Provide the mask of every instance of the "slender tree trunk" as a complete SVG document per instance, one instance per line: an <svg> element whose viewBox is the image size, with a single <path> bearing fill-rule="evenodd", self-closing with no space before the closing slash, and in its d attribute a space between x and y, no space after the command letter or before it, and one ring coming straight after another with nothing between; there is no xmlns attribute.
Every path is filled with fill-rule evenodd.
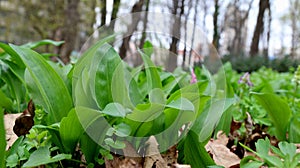
<svg viewBox="0 0 300 168"><path fill-rule="evenodd" d="M295 1L290 0L290 8L291 22L292 34L291 45L290 54L291 58L295 58L297 46L297 39L300 37L297 37L297 33L298 29L297 24L298 20L297 17L297 13L299 9L300 5L298 0L293 0Z"/></svg>
<svg viewBox="0 0 300 168"><path fill-rule="evenodd" d="M219 46L219 41L220 37L218 23L219 9L220 5L219 4L219 0L214 0L215 4L215 10L213 16L213 22L214 28L213 39L212 43L217 50L218 50Z"/></svg>
<svg viewBox="0 0 300 168"><path fill-rule="evenodd" d="M270 9L270 4L269 0L260 0L259 5L259 11L257 19L257 21L255 29L252 40L251 44L250 53L251 57L253 57L257 55L259 51L259 45L260 37L264 30L264 14L267 9Z"/></svg>
<svg viewBox="0 0 300 168"><path fill-rule="evenodd" d="M142 36L140 42L139 48L143 48L144 42L145 44L146 36L146 32L148 20L148 15L150 0L146 0L146 7L145 11L148 11L144 14L143 23L143 27Z"/></svg>
<svg viewBox="0 0 300 168"><path fill-rule="evenodd" d="M168 59L168 63L167 70L169 71L173 71L176 67L177 66L178 42L180 37L181 23L181 17L184 13L184 0L181 0L181 4L179 7L179 0L173 0L173 6L172 15L173 13L176 17L177 16L177 12L179 8L180 10L178 18L173 18L175 19L172 30L172 42L171 42L169 50L170 52Z"/></svg>
<svg viewBox="0 0 300 168"><path fill-rule="evenodd" d="M195 5L195 12L193 20L194 23L192 33L191 45L191 49L189 55L189 65L193 64L192 63L191 60L192 62L192 54L194 46L195 30L197 24L196 23L198 11L198 8L199 0L196 0Z"/></svg>
<svg viewBox="0 0 300 168"><path fill-rule="evenodd" d="M65 10L65 17L66 15L64 26L63 36L65 43L62 47L63 47L61 53L61 58L64 63L68 63L70 60L70 55L75 46L78 30L78 25L80 16L78 11L78 7L80 0L68 0L65 2L67 2Z"/></svg>
<svg viewBox="0 0 300 168"><path fill-rule="evenodd" d="M127 32L124 37L123 40L122 44L119 50L119 54L122 59L124 59L126 56L127 51L129 48L129 43L133 33L137 28L138 22L139 22L139 18L132 18L132 23L133 24L129 25ZM143 7L144 0L138 0L140 1L136 2L132 8L131 13L139 12L142 11L142 7Z"/></svg>
<svg viewBox="0 0 300 168"><path fill-rule="evenodd" d="M111 19L111 23L113 25L111 25L113 29L114 27L115 22L112 22L114 20L117 18L117 14L119 10L120 4L120 0L114 0L113 3L113 7Z"/></svg>
<svg viewBox="0 0 300 168"><path fill-rule="evenodd" d="M182 66L181 64L182 68L184 68L186 64L185 65L186 60L187 46L187 28L188 18L190 11L190 10L192 7L192 2L190 1L188 1L188 10L185 14L184 27L184 34L185 32L184 37L184 46L183 55Z"/></svg>
<svg viewBox="0 0 300 168"><path fill-rule="evenodd" d="M106 24L106 17L107 13L106 6L106 0L100 0L100 2L101 8L100 6L101 10L100 8L101 14L101 22L100 26L102 26Z"/></svg>

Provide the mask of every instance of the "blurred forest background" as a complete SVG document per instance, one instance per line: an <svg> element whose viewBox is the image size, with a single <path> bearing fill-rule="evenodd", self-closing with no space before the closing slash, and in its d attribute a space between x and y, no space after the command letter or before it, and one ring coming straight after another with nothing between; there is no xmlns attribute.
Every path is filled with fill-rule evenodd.
<svg viewBox="0 0 300 168"><path fill-rule="evenodd" d="M8 43L22 44L43 39L50 39L66 42L61 46L53 48L48 47L44 48L45 52L55 52L64 63L69 63L71 56L76 56L90 36L103 33L97 32L98 28L105 26L111 28L111 34L116 28L112 20L127 14L144 11L174 14L178 17L178 21L165 20L174 26L164 27L181 38L169 37L160 45L174 55L165 54L163 59L159 59L159 62L166 66L168 70L172 70L177 66L186 67L203 62L204 45L190 42L191 46L187 46L179 40L186 39L189 30L185 28L187 21L191 22L201 29L209 44L214 46L224 61L231 61L233 68L239 71L252 71L266 65L279 71L287 71L292 67L297 65L300 57L300 0L294 0L283 1L277 0L164 0L114 0L108 1L101 0L0 0L0 41ZM117 50L122 58L128 57L138 48L142 48L146 40L153 41L152 37L145 32L141 35L134 37L130 35L123 38ZM145 13L138 15L139 19L131 24L130 28L126 28L127 33L132 34L136 31L147 31L152 19ZM132 65L136 65L138 61L136 57L129 59ZM199 38L192 29L194 38ZM132 47L133 43L137 47Z"/></svg>

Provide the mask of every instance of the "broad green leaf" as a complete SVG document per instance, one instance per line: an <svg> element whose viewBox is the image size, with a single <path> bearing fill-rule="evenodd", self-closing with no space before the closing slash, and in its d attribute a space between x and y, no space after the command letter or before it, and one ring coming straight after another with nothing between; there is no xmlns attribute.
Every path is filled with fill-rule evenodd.
<svg viewBox="0 0 300 168"><path fill-rule="evenodd" d="M165 106L161 104L156 104L153 103L149 104L143 104L137 105L135 109L134 109L132 113L129 114L125 117L127 118L134 121L142 122L146 122L151 121L158 117L160 115L161 115L165 107Z"/></svg>
<svg viewBox="0 0 300 168"><path fill-rule="evenodd" d="M6 133L4 125L4 116L3 112L4 112L1 106L0 107L0 154L1 152L0 159L0 167L4 167L3 168L5 167L5 158L6 156L5 157L6 144L5 131Z"/></svg>
<svg viewBox="0 0 300 168"><path fill-rule="evenodd" d="M259 102L268 113L268 115L271 119L276 129L275 132L276 137L280 140L286 140L286 134L288 125L290 120L291 114L292 113L287 103L277 96L273 94L265 93L260 93L252 92L251 95L253 95L255 99Z"/></svg>
<svg viewBox="0 0 300 168"><path fill-rule="evenodd" d="M157 68L151 60L147 55L143 53L139 50L139 52L144 62L145 69L146 73L147 83L148 94L149 92L149 91L155 88L162 88L161 82L159 74L157 70Z"/></svg>
<svg viewBox="0 0 300 168"><path fill-rule="evenodd" d="M95 158L98 154L99 146L90 136L85 133L80 137L80 148L82 151L85 157L87 163L93 163Z"/></svg>
<svg viewBox="0 0 300 168"><path fill-rule="evenodd" d="M63 160L67 159L71 159L72 155L70 154L58 154L53 157L51 157L50 152L50 146L42 146L44 147L40 147L35 151L31 154L29 160L22 166L25 167L34 167L42 165L44 165L57 162Z"/></svg>
<svg viewBox="0 0 300 168"><path fill-rule="evenodd" d="M67 152L72 152L74 151L81 136L83 132L83 129L76 113L75 109L73 109L69 112L68 116L63 118L60 124L59 132L63 145L66 149Z"/></svg>
<svg viewBox="0 0 300 168"><path fill-rule="evenodd" d="M227 136L230 132L231 125L232 119L232 114L234 110L238 110L234 107L236 106L232 106L226 110L223 114L214 132L214 137L216 138L218 132L221 131L223 131Z"/></svg>
<svg viewBox="0 0 300 168"><path fill-rule="evenodd" d="M107 104L112 102L114 101L112 95L112 80L115 73L115 71L122 62L120 57L113 47L108 44L103 44L98 50L95 54L94 58L93 59L90 71L91 83L90 81L91 95L95 96L98 105L100 109L104 109Z"/></svg>
<svg viewBox="0 0 300 168"><path fill-rule="evenodd" d="M75 105L83 105L85 104L80 104L81 102L82 98L83 94L86 98L91 99L91 101L84 100L86 102L91 104L91 106L85 106L88 107L93 108L94 106L93 98L95 98L95 96L93 97L89 95L91 95L90 90L91 90L89 85L87 84L90 82L89 67L90 69L92 62L93 64L94 56L96 55L99 48L101 46L106 42L111 41L116 36L114 35L105 38L99 41L82 54L81 58L78 60L74 67L73 74L72 82L73 90L73 100ZM82 78L87 78L87 80L83 80ZM80 82L81 84L78 83ZM86 91L88 90L89 92ZM77 100L80 99L81 99L81 100Z"/></svg>
<svg viewBox="0 0 300 168"><path fill-rule="evenodd" d="M151 57L151 56L153 52L153 46L151 42L147 40L144 44L143 47L143 51L147 56Z"/></svg>
<svg viewBox="0 0 300 168"><path fill-rule="evenodd" d="M188 111L192 111L195 112L195 108L191 101L187 100L189 99L183 98L179 98L179 99L172 101L168 104L165 106L168 107L176 109ZM200 100L200 97L199 98Z"/></svg>
<svg viewBox="0 0 300 168"><path fill-rule="evenodd" d="M267 163L271 166L274 166L283 167L283 163L282 162L278 157L274 156L270 156L269 153L271 146L270 142L268 138L264 139L266 140L260 139L255 143L256 149L256 154L261 158Z"/></svg>
<svg viewBox="0 0 300 168"><path fill-rule="evenodd" d="M124 118L128 112L129 111L125 109L121 104L117 103L110 103L106 105L106 106L101 113L106 114L110 116L116 117L120 117Z"/></svg>
<svg viewBox="0 0 300 168"><path fill-rule="evenodd" d="M33 49L39 47L39 46L48 45L60 46L61 45L65 42L63 41L55 41L48 39L44 39L46 40L43 40L35 42L25 43L27 44L21 45L24 47Z"/></svg>
<svg viewBox="0 0 300 168"><path fill-rule="evenodd" d="M121 123L119 124L115 126L114 125L115 134L120 137L126 137L130 135L131 131L131 127L128 125L124 123Z"/></svg>
<svg viewBox="0 0 300 168"><path fill-rule="evenodd" d="M289 155L290 160L287 162L292 162L292 160L296 154L297 147L294 144L286 142L282 141L284 142L279 142L279 145L278 143L279 148L285 156Z"/></svg>
<svg viewBox="0 0 300 168"><path fill-rule="evenodd" d="M88 136L98 144L102 144L106 135L107 130L112 127L109 125L111 124L115 124L112 122L110 122L106 120L101 112L93 109L79 106L77 106L76 108L75 106L76 113L80 122L81 125Z"/></svg>
<svg viewBox="0 0 300 168"><path fill-rule="evenodd" d="M11 70L6 71L8 72L2 73L1 78L4 80L8 87L10 91L12 98L14 98L16 100L18 107L18 111L20 111L20 105L24 100L26 96L25 92L26 93L24 85L25 83L24 81L19 79Z"/></svg>
<svg viewBox="0 0 300 168"><path fill-rule="evenodd" d="M119 103L125 107L133 109L134 107L134 106L131 102L130 94L129 88L130 90L130 84L131 80L135 80L130 76L130 72L126 69L124 67L122 61L116 68L113 75L111 84L112 98L115 103Z"/></svg>
<svg viewBox="0 0 300 168"><path fill-rule="evenodd" d="M25 68L25 66L22 60L18 55L12 48L12 47L6 44L0 42L0 48L2 48L5 52L11 56L12 61L16 63L20 68Z"/></svg>
<svg viewBox="0 0 300 168"><path fill-rule="evenodd" d="M115 149L124 149L126 146L124 142L117 140L114 141L114 140L110 138L107 138L104 140L106 144Z"/></svg>
<svg viewBox="0 0 300 168"><path fill-rule="evenodd" d="M12 99L10 99L5 95L1 89L0 90L0 95L1 99L0 104L0 113L2 110L1 106L2 107L8 110L12 110L12 106L13 104L11 100Z"/></svg>
<svg viewBox="0 0 300 168"><path fill-rule="evenodd" d="M205 145L200 142L199 141L199 137L195 132L191 131L187 134L187 135L183 143L184 143L184 147L182 152L184 156L185 163L191 165L191 167L199 168L215 165L214 161L212 159L207 152L204 146Z"/></svg>
<svg viewBox="0 0 300 168"><path fill-rule="evenodd" d="M159 88L155 88L151 90L150 89L149 95L149 99L150 103L165 104L166 100L163 90Z"/></svg>
<svg viewBox="0 0 300 168"><path fill-rule="evenodd" d="M289 126L288 138L289 142L298 143L300 143L300 116L298 113L297 115L293 115L290 121Z"/></svg>
<svg viewBox="0 0 300 168"><path fill-rule="evenodd" d="M234 99L230 98L226 99L224 99L212 101L211 103L208 103L203 112L197 118L192 128L193 131L199 135L199 141L202 142L206 141L212 134L220 119L223 114L235 101Z"/></svg>
<svg viewBox="0 0 300 168"><path fill-rule="evenodd" d="M240 167L243 168L254 168L262 166L264 163L260 161L256 158L253 156L247 156L243 158L240 163Z"/></svg>
<svg viewBox="0 0 300 168"><path fill-rule="evenodd" d="M182 97L183 94L187 93L191 93L199 96L204 94L202 93L206 90L208 83L207 81L203 81L205 82L201 82L195 83L191 85L186 86L176 91L172 94L170 96L167 101L167 104L174 100L179 99L177 98ZM187 99L189 100L188 97Z"/></svg>
<svg viewBox="0 0 300 168"><path fill-rule="evenodd" d="M180 75L180 76L176 78L172 76L170 77L172 80L173 81L169 81L165 86L164 84L163 89L166 95L168 95L178 86L179 88L179 83L181 83L187 75L187 74L183 75Z"/></svg>
<svg viewBox="0 0 300 168"><path fill-rule="evenodd" d="M12 49L17 53L18 53L20 57L23 61L27 68L27 70L25 73L25 80L27 84L28 89L35 103L40 105L49 113L48 118L49 116L49 122L52 123L60 122L63 117L67 116L67 114L72 107L73 103L69 92L63 81L60 77L50 65L46 62L42 56L28 48L20 47L11 44Z"/></svg>

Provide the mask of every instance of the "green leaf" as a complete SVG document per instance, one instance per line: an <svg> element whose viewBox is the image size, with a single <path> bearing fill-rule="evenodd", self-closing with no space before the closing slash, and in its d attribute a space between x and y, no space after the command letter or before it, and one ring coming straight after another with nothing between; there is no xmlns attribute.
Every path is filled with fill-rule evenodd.
<svg viewBox="0 0 300 168"><path fill-rule="evenodd" d="M275 132L276 137L280 140L286 140L286 137L287 127L289 123L291 117L291 113L292 113L287 103L274 94L264 93L260 93L252 92L251 95L253 95L255 99L259 102L268 113L268 115L271 119L276 129Z"/></svg>
<svg viewBox="0 0 300 168"><path fill-rule="evenodd" d="M125 68L124 68L123 64L126 64L122 62L117 67L114 72L111 85L112 84L111 88L113 101L116 103L120 103L121 104L125 107L133 109L134 107L134 106L131 101L130 87L130 83L135 82L129 71ZM137 96L139 96L139 94L137 91ZM142 98L137 98L140 99Z"/></svg>
<svg viewBox="0 0 300 168"><path fill-rule="evenodd" d="M107 138L104 140L106 144L115 149L124 149L126 146L124 142L118 140L114 141L114 140L110 138Z"/></svg>
<svg viewBox="0 0 300 168"><path fill-rule="evenodd" d="M290 121L289 126L288 138L289 142L298 143L300 143L300 116L298 113L297 115L293 115Z"/></svg>
<svg viewBox="0 0 300 168"><path fill-rule="evenodd" d="M155 88L149 92L149 99L150 103L165 104L166 101L164 93L162 89L158 88Z"/></svg>
<svg viewBox="0 0 300 168"><path fill-rule="evenodd" d="M99 111L89 108L78 106L76 108L75 106L76 113L81 124L81 125L88 136L98 144L102 144L106 135L107 130L112 127L109 125L114 123L113 122L109 122L104 118L102 113Z"/></svg>
<svg viewBox="0 0 300 168"><path fill-rule="evenodd" d="M296 154L297 147L293 144L286 142L279 142L278 147L279 145L279 148L281 151L286 157L288 154L290 159L291 160L287 161L291 163L293 158Z"/></svg>
<svg viewBox="0 0 300 168"><path fill-rule="evenodd" d="M30 48L32 49L36 48L40 46L46 45L50 45L59 46L63 44L65 42L63 41L55 41L48 39L44 39L46 40L43 40L35 42L25 43L27 44L22 45L22 47Z"/></svg>
<svg viewBox="0 0 300 168"><path fill-rule="evenodd" d="M216 100L215 100L207 104L203 112L197 118L192 128L193 131L199 134L199 141L202 142L206 141L212 134L220 119L223 114L231 105L235 103L235 99L231 98L226 99Z"/></svg>
<svg viewBox="0 0 300 168"><path fill-rule="evenodd" d="M183 143L184 143L184 147L182 152L183 152L185 163L191 165L191 167L199 168L215 165L214 161L212 159L207 152L204 146L199 140L198 136L195 132L191 131L187 134L187 135Z"/></svg>
<svg viewBox="0 0 300 168"><path fill-rule="evenodd" d="M151 57L151 56L153 52L153 46L151 42L147 40L144 44L143 47L143 51L145 54L146 55L150 57Z"/></svg>
<svg viewBox="0 0 300 168"><path fill-rule="evenodd" d="M107 104L112 102L114 101L112 95L112 81L114 74L115 76L115 71L122 62L120 57L113 47L108 44L103 44L98 50L95 54L92 63L90 70L90 75L91 80L90 85L91 91L91 95L95 97L97 101L97 103L100 109L104 109Z"/></svg>
<svg viewBox="0 0 300 168"><path fill-rule="evenodd" d="M260 139L255 143L256 149L256 154L266 162L269 166L273 166L284 167L282 162L279 158L274 156L270 156L269 153L271 146L270 142L268 138L264 139L266 140Z"/></svg>
<svg viewBox="0 0 300 168"><path fill-rule="evenodd" d="M25 167L34 167L51 163L54 163L63 160L67 159L71 159L72 155L70 154L59 154L53 157L51 157L50 152L50 146L42 146L44 147L40 147L35 151L31 154L29 160L22 166Z"/></svg>
<svg viewBox="0 0 300 168"><path fill-rule="evenodd" d="M223 114L215 130L214 137L216 138L218 132L221 131L223 131L227 136L230 132L230 130L232 119L232 114L234 110L235 110L237 109L233 107L235 106L232 106L226 110Z"/></svg>
<svg viewBox="0 0 300 168"><path fill-rule="evenodd" d="M6 144L5 131L6 133L4 125L4 112L1 106L0 107L0 154L1 152L0 159L0 167L5 167L5 158L6 156L5 157Z"/></svg>
<svg viewBox="0 0 300 168"><path fill-rule="evenodd" d="M146 74L147 81L147 85L148 93L153 89L155 88L159 88L162 89L162 86L159 74L156 67L149 57L146 54L142 53L139 49L139 52L144 62Z"/></svg>
<svg viewBox="0 0 300 168"><path fill-rule="evenodd" d="M90 136L85 133L80 137L80 148L82 151L84 155L87 162L87 163L91 163L94 162L94 158L98 156L98 150L99 146L93 139L92 140Z"/></svg>
<svg viewBox="0 0 300 168"><path fill-rule="evenodd" d="M12 106L13 104L11 100L12 99L10 99L5 95L1 89L0 90L0 95L1 99L0 104L0 108L1 108L0 111L2 111L2 108L1 107L2 107L8 110L12 110Z"/></svg>
<svg viewBox="0 0 300 168"><path fill-rule="evenodd" d="M101 113L109 115L109 116L120 117L124 118L128 112L126 111L129 111L125 109L121 104L117 103L109 103L104 109Z"/></svg>
<svg viewBox="0 0 300 168"><path fill-rule="evenodd" d="M243 158L240 163L240 167L245 168L254 168L262 166L264 163L260 161L253 156L247 156Z"/></svg>
<svg viewBox="0 0 300 168"><path fill-rule="evenodd" d="M185 98L180 98L174 101L171 101L170 103L165 106L168 107L176 109L188 111L192 111L195 112L195 110L194 106L192 102Z"/></svg>
<svg viewBox="0 0 300 168"><path fill-rule="evenodd" d="M114 125L115 133L116 135L120 137L126 137L130 135L131 131L131 127L128 125L124 123L121 123L119 124L115 126Z"/></svg>
<svg viewBox="0 0 300 168"><path fill-rule="evenodd" d="M68 116L63 118L60 124L59 132L63 145L66 149L67 152L72 152L74 151L81 136L83 132L83 129L76 113L75 109L73 109L69 112Z"/></svg>
<svg viewBox="0 0 300 168"><path fill-rule="evenodd" d="M92 89L89 84L90 82L91 84L91 74L89 73L92 63L97 64L95 63L94 62L94 58L98 53L99 47L103 45L106 42L111 41L116 36L114 35L105 38L99 41L91 47L86 51L85 51L81 57L77 62L74 67L73 74L72 83L73 89L73 100L75 105L84 106L92 108L96 108L97 106L95 100L96 100L95 93L91 96L91 89Z"/></svg>
<svg viewBox="0 0 300 168"><path fill-rule="evenodd" d="M67 88L64 83L64 82L61 78L50 65L46 62L42 56L28 48L20 47L11 44L12 49L17 53L18 53L20 57L23 61L27 68L27 70L25 73L25 80L27 84L28 89L35 103L40 105L49 113L48 118L49 116L49 122L52 123L60 122L63 117L67 116L67 114L73 105L72 100Z"/></svg>
<svg viewBox="0 0 300 168"><path fill-rule="evenodd" d="M131 114L129 114L125 117L127 118L134 121L142 122L146 122L151 121L158 117L160 115L161 115L164 109L164 105L160 104L141 104L137 106L136 107Z"/></svg>

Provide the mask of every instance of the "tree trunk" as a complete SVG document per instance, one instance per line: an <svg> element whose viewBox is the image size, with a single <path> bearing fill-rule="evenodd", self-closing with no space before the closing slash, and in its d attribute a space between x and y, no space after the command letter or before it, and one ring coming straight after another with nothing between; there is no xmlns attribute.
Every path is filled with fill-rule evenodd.
<svg viewBox="0 0 300 168"><path fill-rule="evenodd" d="M126 56L127 51L129 48L129 43L133 33L137 28L138 22L139 22L139 18L133 18L132 16L132 23L133 24L129 25L127 32L124 37L123 40L122 44L120 48L119 53L120 56L123 60ZM139 12L142 11L142 7L144 2L144 0L138 0L140 1L136 2L132 8L131 13Z"/></svg>
<svg viewBox="0 0 300 168"><path fill-rule="evenodd" d="M290 0L290 8L291 22L292 34L291 45L290 54L291 58L295 58L297 46L297 42L299 37L297 37L298 35L297 36L298 32L297 34L298 29L297 24L298 21L297 16L298 18L297 13L299 9L300 11L299 6L300 8L299 4L300 5L298 0L293 0L295 1Z"/></svg>
<svg viewBox="0 0 300 168"><path fill-rule="evenodd" d="M61 55L60 55L62 60L64 63L68 63L70 60L70 55L72 51L74 48L76 41L78 29L78 25L80 16L78 11L78 7L80 0L69 0L65 1L67 2L65 10L65 16L66 16L64 25L63 38L65 42L65 43L62 47Z"/></svg>
<svg viewBox="0 0 300 168"><path fill-rule="evenodd" d="M172 30L172 42L171 42L169 50L170 52L168 59L168 63L167 70L169 71L173 71L176 67L177 66L178 42L180 38L181 32L180 34L181 26L181 17L184 13L184 0L181 0L181 4L179 7L179 0L173 0L173 7L172 14L176 16L177 16L177 12L179 8L180 10L179 16L175 18Z"/></svg>
<svg viewBox="0 0 300 168"><path fill-rule="evenodd" d="M120 2L120 0L114 0L113 3L113 7L111 19L111 23L113 25L111 25L113 29L114 27L115 22L112 22L114 20L117 18L117 14L119 10Z"/></svg>
<svg viewBox="0 0 300 168"><path fill-rule="evenodd" d="M106 24L106 17L107 13L106 8L106 0L100 0L101 8L100 6L101 10L100 9L101 13L101 22L100 27Z"/></svg>
<svg viewBox="0 0 300 168"><path fill-rule="evenodd" d="M197 24L196 23L198 11L198 6L199 0L196 0L195 5L195 12L193 20L194 23L192 33L191 45L191 49L189 55L189 65L192 65L192 54L194 46L195 30Z"/></svg>
<svg viewBox="0 0 300 168"><path fill-rule="evenodd" d="M143 27L142 36L140 42L139 48L143 48L144 42L145 44L146 36L146 32L148 20L148 15L150 0L146 0L146 10L145 8L146 13L144 14L143 23Z"/></svg>
<svg viewBox="0 0 300 168"><path fill-rule="evenodd" d="M217 50L218 50L219 46L219 41L220 37L218 23L219 9L220 5L219 4L219 0L214 0L215 4L215 10L213 16L213 22L214 28L213 39L212 43Z"/></svg>
<svg viewBox="0 0 300 168"><path fill-rule="evenodd" d="M258 14L257 21L255 29L252 40L251 45L250 52L250 56L253 57L257 55L259 51L259 45L260 37L264 30L264 14L267 9L270 9L270 4L269 0L260 0L259 5L259 12Z"/></svg>

